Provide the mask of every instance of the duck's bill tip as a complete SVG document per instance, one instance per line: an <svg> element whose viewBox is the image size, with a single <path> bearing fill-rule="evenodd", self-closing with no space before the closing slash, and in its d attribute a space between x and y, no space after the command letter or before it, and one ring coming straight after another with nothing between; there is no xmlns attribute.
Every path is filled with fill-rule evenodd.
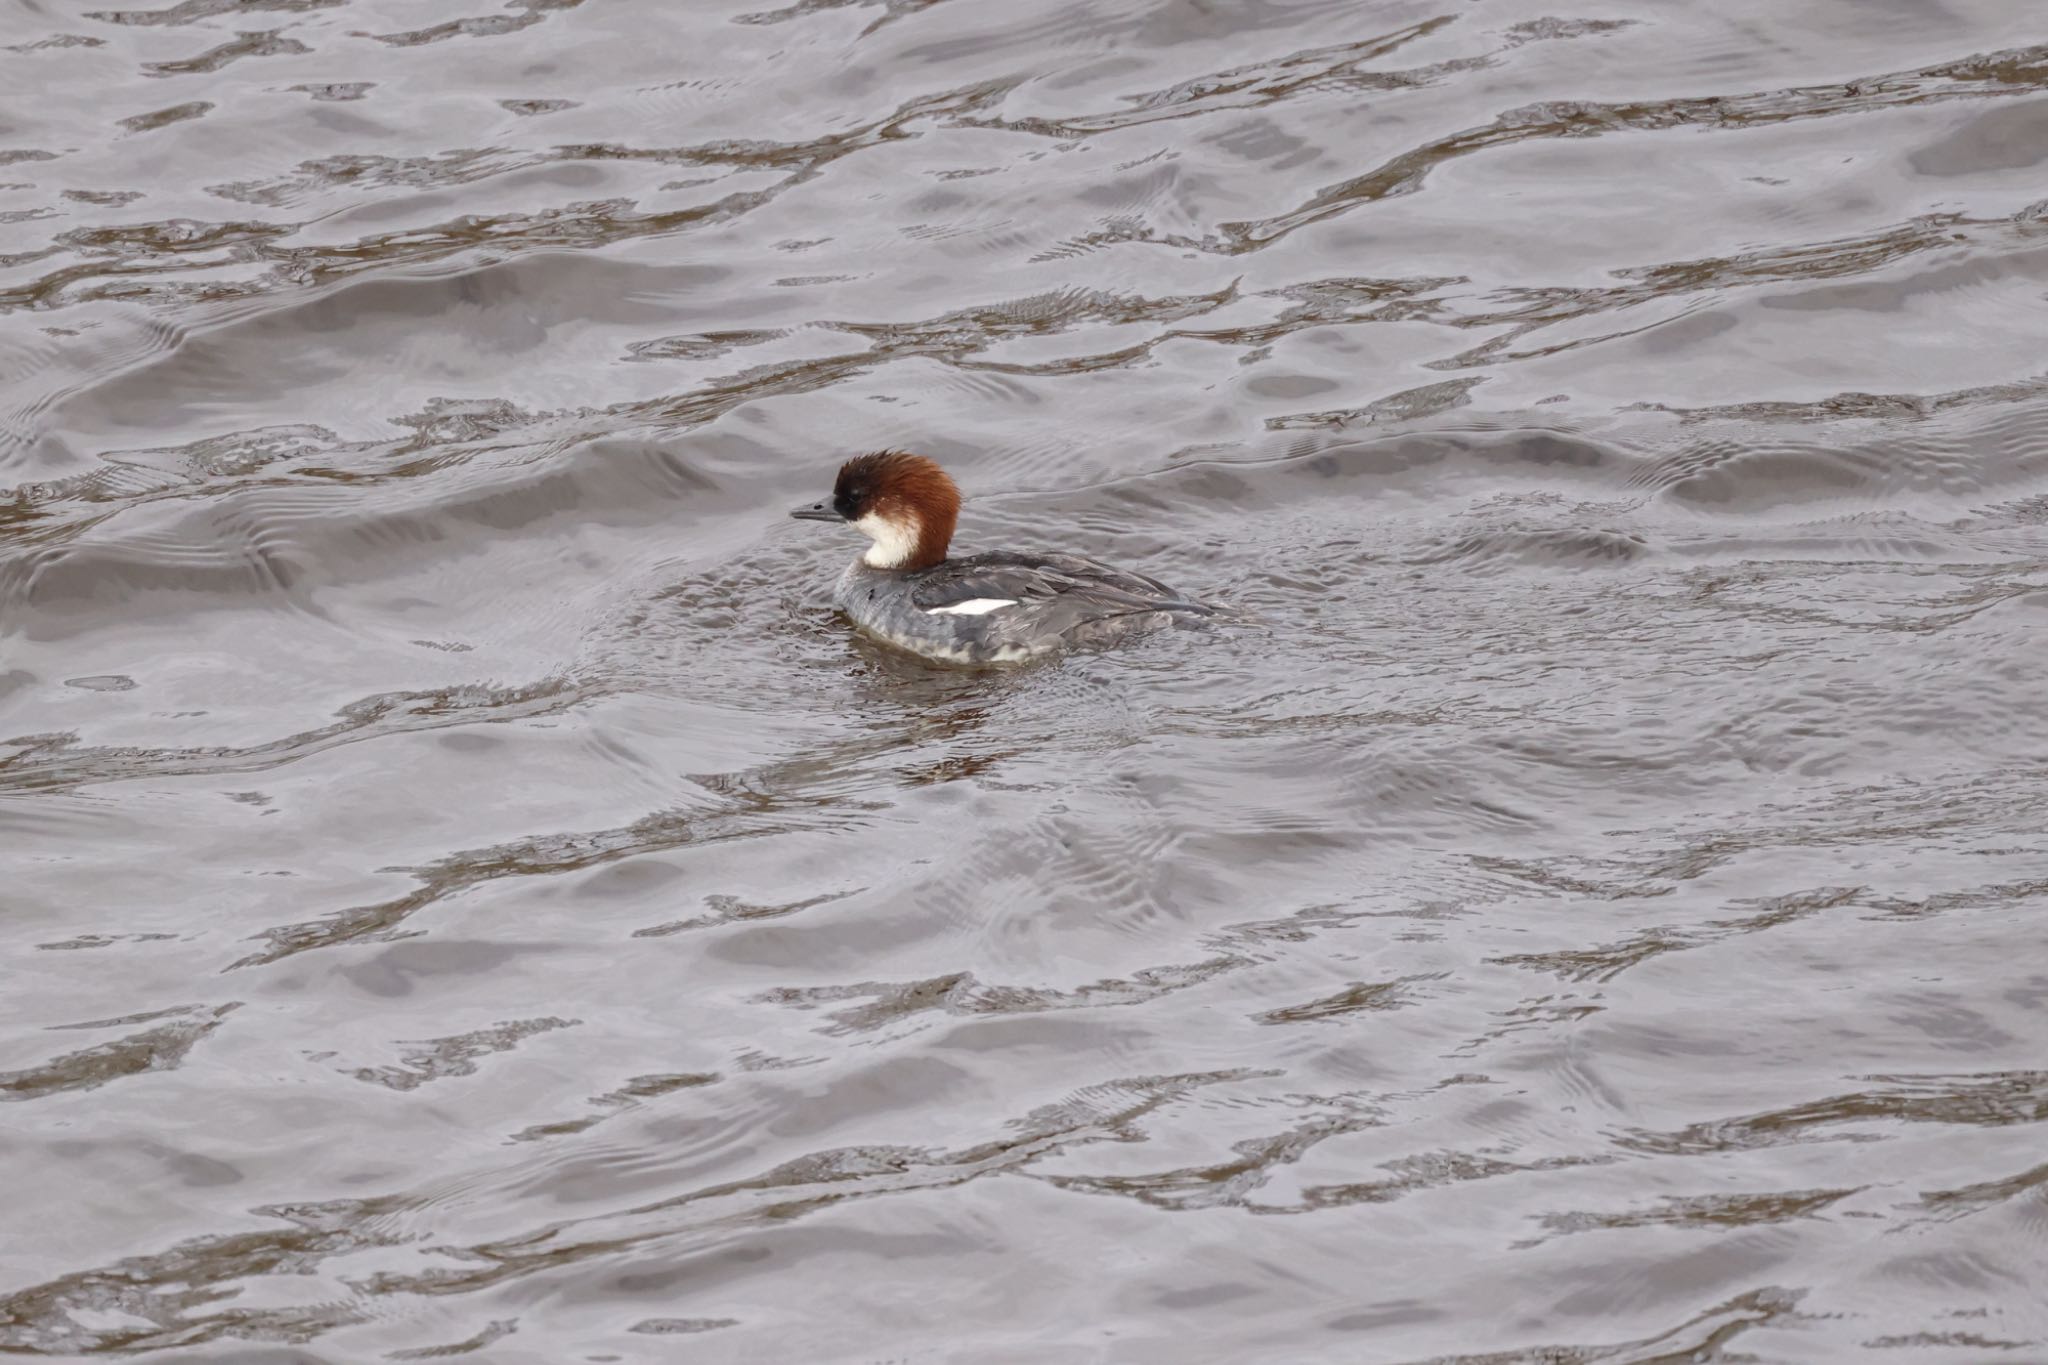
<svg viewBox="0 0 2048 1365"><path fill-rule="evenodd" d="M796 519L836 522L844 520L829 502L818 502L790 510L789 516Z"/></svg>

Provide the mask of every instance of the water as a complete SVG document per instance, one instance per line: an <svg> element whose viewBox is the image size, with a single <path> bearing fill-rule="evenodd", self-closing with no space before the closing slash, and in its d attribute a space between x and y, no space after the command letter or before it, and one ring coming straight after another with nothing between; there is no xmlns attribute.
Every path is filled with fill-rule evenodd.
<svg viewBox="0 0 2048 1365"><path fill-rule="evenodd" d="M15 0L0 32L0 1102L0 1350L171 1361L1766 1362L2048 1360L2047 743L2040 726L2048 577L2048 22L2014 0L1362 3L1333 0L736 0L699 3L215 0L106 12ZM889 444L939 456L970 496L959 545L1090 552L1256 613L1258 624L1003 673L940 670L852 638L828 605L849 534L787 519L851 452Z"/></svg>

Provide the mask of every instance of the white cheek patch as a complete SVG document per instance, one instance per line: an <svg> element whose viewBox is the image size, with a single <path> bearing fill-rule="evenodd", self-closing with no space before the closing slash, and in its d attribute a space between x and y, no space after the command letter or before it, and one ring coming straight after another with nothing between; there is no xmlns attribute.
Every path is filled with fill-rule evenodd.
<svg viewBox="0 0 2048 1365"><path fill-rule="evenodd" d="M1018 604L1016 599L999 599L975 598L941 607L927 609L927 614L984 615L1002 608Z"/></svg>

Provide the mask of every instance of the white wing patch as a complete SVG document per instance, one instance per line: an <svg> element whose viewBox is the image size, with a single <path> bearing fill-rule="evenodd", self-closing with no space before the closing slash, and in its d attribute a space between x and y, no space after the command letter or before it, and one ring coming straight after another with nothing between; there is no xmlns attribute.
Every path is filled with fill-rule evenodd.
<svg viewBox="0 0 2048 1365"><path fill-rule="evenodd" d="M1005 607L1016 605L1018 599L1002 599L976 598L945 606L927 609L927 614L983 615Z"/></svg>

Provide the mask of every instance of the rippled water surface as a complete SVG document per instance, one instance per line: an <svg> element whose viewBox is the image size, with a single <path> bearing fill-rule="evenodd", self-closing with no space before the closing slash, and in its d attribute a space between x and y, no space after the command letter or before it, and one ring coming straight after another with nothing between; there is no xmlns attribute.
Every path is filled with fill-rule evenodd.
<svg viewBox="0 0 2048 1365"><path fill-rule="evenodd" d="M201 1362L1566 1362L2048 1361L2048 11L2018 0L1427 0L446 0L195 0L134 11L13 0L0 13L0 1352ZM1004 672L934 668L852 637L828 597L855 537L788 518L851 452L893 444L941 457L970 497L958 544L1093 553L1248 609L1256 623Z"/></svg>

